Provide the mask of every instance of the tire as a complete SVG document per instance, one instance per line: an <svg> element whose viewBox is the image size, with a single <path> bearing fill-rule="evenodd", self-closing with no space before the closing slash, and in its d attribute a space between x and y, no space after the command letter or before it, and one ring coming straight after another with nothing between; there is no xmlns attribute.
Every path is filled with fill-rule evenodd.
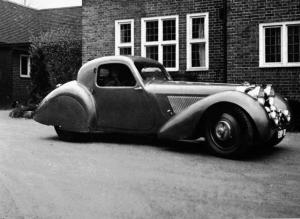
<svg viewBox="0 0 300 219"><path fill-rule="evenodd" d="M68 131L64 130L59 126L54 126L56 132L59 138L60 139L64 141L76 142L81 141L85 141L89 139L89 135L86 133L81 133Z"/></svg>
<svg viewBox="0 0 300 219"><path fill-rule="evenodd" d="M267 149L271 149L273 148L281 142L284 138L284 136L280 138L277 138L277 133L275 133L267 143L265 143L264 147Z"/></svg>
<svg viewBox="0 0 300 219"><path fill-rule="evenodd" d="M221 109L215 109L210 112L206 120L205 125L205 135L206 141L209 147L212 152L219 156L226 157L231 157L233 158L242 156L246 154L253 145L253 141L254 131L251 122L248 117L243 110L236 106L228 107Z"/></svg>

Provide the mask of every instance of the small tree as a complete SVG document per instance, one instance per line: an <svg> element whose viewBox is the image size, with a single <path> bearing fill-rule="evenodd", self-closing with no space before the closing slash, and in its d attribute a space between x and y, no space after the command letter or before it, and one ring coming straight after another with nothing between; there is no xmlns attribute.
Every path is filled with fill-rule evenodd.
<svg viewBox="0 0 300 219"><path fill-rule="evenodd" d="M52 29L46 32L42 32L37 35L31 37L31 47L30 51L32 68L31 72L32 86L32 91L30 97L30 102L38 102L50 91L58 84L63 84L76 78L76 75L81 65L81 39L74 35L72 33L68 27L63 27L65 28Z"/></svg>

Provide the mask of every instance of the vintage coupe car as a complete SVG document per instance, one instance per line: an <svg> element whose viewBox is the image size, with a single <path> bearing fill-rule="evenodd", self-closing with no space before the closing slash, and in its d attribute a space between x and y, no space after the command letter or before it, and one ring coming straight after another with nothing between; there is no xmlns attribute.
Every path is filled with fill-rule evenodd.
<svg viewBox="0 0 300 219"><path fill-rule="evenodd" d="M205 138L212 151L221 156L238 156L244 154L255 145L273 146L279 143L284 137L291 118L287 103L281 96L275 93L272 85L232 84L209 83L174 81L162 65L155 60L139 57L119 56L97 58L83 65L78 73L77 80L69 82L52 91L40 104L34 116L36 121L46 125L52 125L61 139L70 140L83 133L115 133L154 134L159 138L177 140Z"/></svg>

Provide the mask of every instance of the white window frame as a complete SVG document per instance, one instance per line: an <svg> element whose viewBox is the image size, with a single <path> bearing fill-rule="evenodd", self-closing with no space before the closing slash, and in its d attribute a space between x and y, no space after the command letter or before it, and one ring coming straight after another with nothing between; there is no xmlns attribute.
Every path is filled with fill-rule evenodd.
<svg viewBox="0 0 300 219"><path fill-rule="evenodd" d="M133 57L134 53L134 19L127 19L125 20L115 20L115 55L120 55L120 48L129 47L131 47L131 54ZM130 24L131 26L131 42L127 43L121 43L121 34L120 36L121 30L120 31L121 24Z"/></svg>
<svg viewBox="0 0 300 219"><path fill-rule="evenodd" d="M205 13L199 13L187 14L186 19L186 25L187 29L186 38L186 42L187 62L187 71L202 71L209 70L209 13L207 12ZM201 67L192 67L192 62L191 47L192 43L205 43L205 66ZM194 18L204 18L204 38L202 39L192 39L192 19Z"/></svg>
<svg viewBox="0 0 300 219"><path fill-rule="evenodd" d="M175 45L176 47L176 54L175 67L173 68L166 68L166 70L171 71L178 71L179 69L179 22L178 24L179 16L177 15L174 15L170 16L166 16L152 17L142 18L141 21L141 56L146 57L146 47L149 46L158 46L158 61L163 64L163 46L168 45ZM164 41L163 38L163 22L164 20L168 20L170 19L175 19L176 31L176 40L172 40ZM149 21L158 21L158 41L152 42L147 42L146 39L146 22Z"/></svg>
<svg viewBox="0 0 300 219"><path fill-rule="evenodd" d="M31 69L31 65L30 56L28 55L22 55L24 54L20 55L20 77L23 78L30 78ZM22 58L25 57L27 58L27 74L25 75L22 74Z"/></svg>
<svg viewBox="0 0 300 219"><path fill-rule="evenodd" d="M295 25L299 24L300 26L300 21L294 21L292 22L283 22L269 23L265 23L259 24L259 67L263 68L274 67L300 67L300 62L288 62L288 26L291 25ZM281 29L281 61L279 62L270 62L266 63L265 60L265 29L267 28L271 28L274 27L280 27Z"/></svg>

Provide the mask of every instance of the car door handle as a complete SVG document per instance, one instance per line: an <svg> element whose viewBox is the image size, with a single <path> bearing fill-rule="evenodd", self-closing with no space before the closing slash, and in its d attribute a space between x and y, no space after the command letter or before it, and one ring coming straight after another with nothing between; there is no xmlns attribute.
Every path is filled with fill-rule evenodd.
<svg viewBox="0 0 300 219"><path fill-rule="evenodd" d="M95 90L92 88L91 87L90 91L93 96L95 94Z"/></svg>

